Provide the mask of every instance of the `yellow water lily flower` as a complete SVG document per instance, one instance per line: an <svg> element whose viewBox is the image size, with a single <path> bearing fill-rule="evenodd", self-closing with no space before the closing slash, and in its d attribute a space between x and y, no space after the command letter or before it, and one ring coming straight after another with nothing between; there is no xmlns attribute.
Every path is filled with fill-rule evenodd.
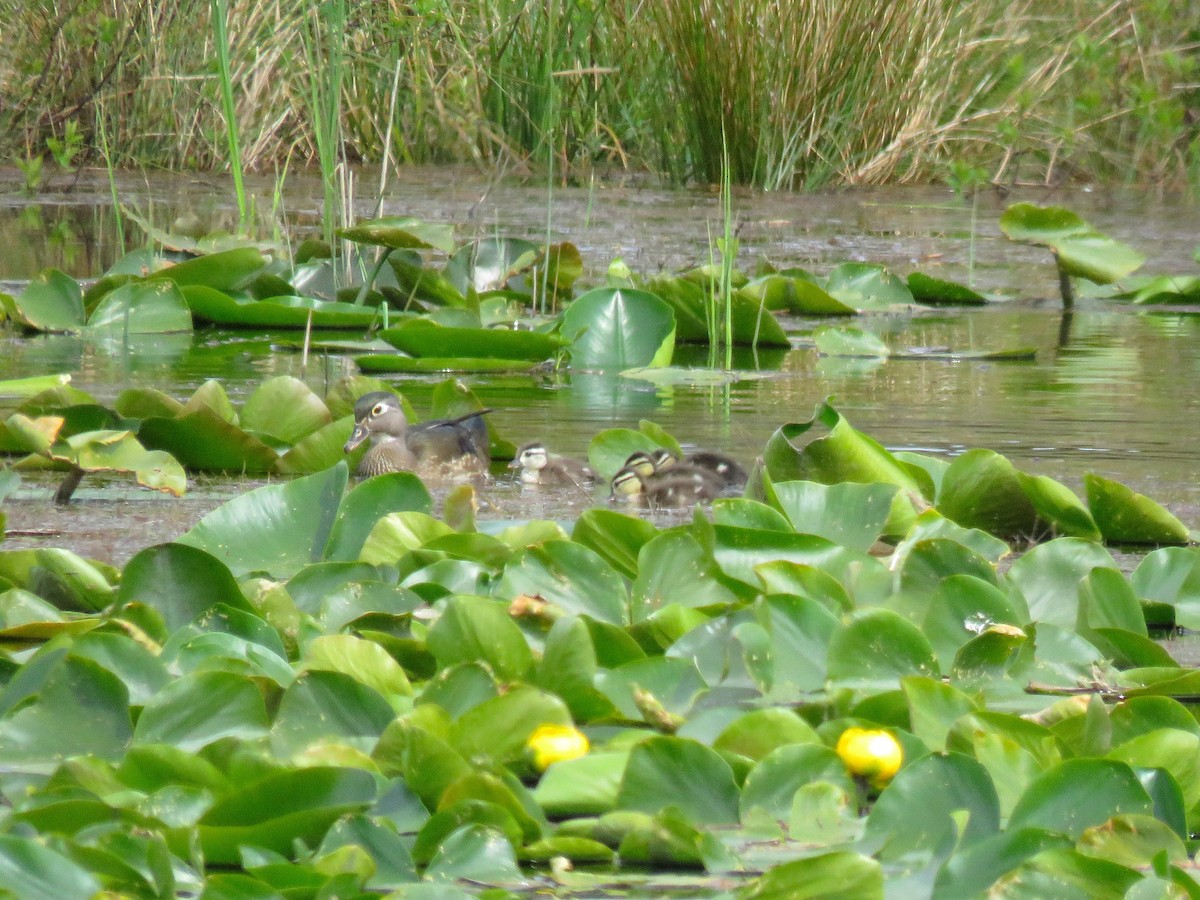
<svg viewBox="0 0 1200 900"><path fill-rule="evenodd" d="M903 758L902 747L889 731L851 727L842 733L836 747L836 752L853 775L863 777L878 786L890 780L900 768Z"/></svg>
<svg viewBox="0 0 1200 900"><path fill-rule="evenodd" d="M534 766L539 771L544 771L555 762L577 758L586 755L591 747L586 736L572 726L548 724L538 726L527 741L527 748L531 751Z"/></svg>

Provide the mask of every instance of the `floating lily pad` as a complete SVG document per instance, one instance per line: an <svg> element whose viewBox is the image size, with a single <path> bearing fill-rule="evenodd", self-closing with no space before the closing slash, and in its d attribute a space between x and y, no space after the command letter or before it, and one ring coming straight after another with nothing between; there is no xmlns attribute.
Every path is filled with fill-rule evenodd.
<svg viewBox="0 0 1200 900"><path fill-rule="evenodd" d="M898 306L911 306L914 302L913 295L903 281L883 266L865 263L847 262L835 267L827 276L824 287L827 292L840 302L859 311L888 309Z"/></svg>
<svg viewBox="0 0 1200 900"><path fill-rule="evenodd" d="M379 315L375 310L352 304L319 300L289 295L261 300L238 299L207 285L186 285L182 292L195 319L231 327L304 329L309 326L310 319L312 328L364 328L370 326Z"/></svg>
<svg viewBox="0 0 1200 900"><path fill-rule="evenodd" d="M188 304L177 286L167 281L131 282L117 288L106 295L91 314L87 324L89 333L121 336L192 331L192 321Z"/></svg>
<svg viewBox="0 0 1200 900"><path fill-rule="evenodd" d="M8 316L31 330L74 333L81 331L85 320L82 289L76 280L56 269L48 269L38 274L16 298L0 293L0 301Z"/></svg>
<svg viewBox="0 0 1200 900"><path fill-rule="evenodd" d="M886 359L891 353L886 344L872 333L858 328L823 326L813 331L813 338L819 352L826 356L842 356Z"/></svg>
<svg viewBox="0 0 1200 900"><path fill-rule="evenodd" d="M987 304L987 298L967 286L960 283L938 278L919 272L912 272L907 279L907 286L916 302L927 305L975 306Z"/></svg>
<svg viewBox="0 0 1200 900"><path fill-rule="evenodd" d="M1102 535L1107 542L1137 544L1187 544L1190 539L1189 528L1159 504L1117 482L1089 473L1084 478L1089 508Z"/></svg>
<svg viewBox="0 0 1200 900"><path fill-rule="evenodd" d="M566 342L558 336L529 331L516 331L505 329L465 328L442 327L425 320L415 319L401 327L385 329L379 334L383 339L404 352L417 357L464 358L493 358L539 362L553 357Z"/></svg>

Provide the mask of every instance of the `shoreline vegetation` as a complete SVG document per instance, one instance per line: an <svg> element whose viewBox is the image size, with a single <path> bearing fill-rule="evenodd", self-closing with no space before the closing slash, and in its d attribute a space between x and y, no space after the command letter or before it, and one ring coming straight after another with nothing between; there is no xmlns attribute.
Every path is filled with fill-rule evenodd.
<svg viewBox="0 0 1200 900"><path fill-rule="evenodd" d="M726 162L732 182L773 190L943 180L957 186L1088 180L1182 186L1200 182L1200 9L1157 0L1037 2L913 0L882 7L871 0L810 0L788 4L757 0L532 3L492 0L469 4L282 0L270 5L237 0L84 0L67 6L0 0L5 39L0 54L0 154L21 166L28 182L44 157L62 164L276 173L312 164L328 175L339 163L472 163L487 171L583 180L596 168L653 173L675 183L720 182Z"/></svg>

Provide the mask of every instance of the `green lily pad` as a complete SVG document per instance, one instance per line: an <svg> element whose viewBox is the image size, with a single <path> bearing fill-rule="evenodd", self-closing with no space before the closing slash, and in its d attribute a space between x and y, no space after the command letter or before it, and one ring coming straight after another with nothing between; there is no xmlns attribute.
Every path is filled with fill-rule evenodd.
<svg viewBox="0 0 1200 900"><path fill-rule="evenodd" d="M886 344L872 333L862 329L843 326L823 326L814 330L813 338L819 352L824 356L847 357L860 357L886 359L891 353Z"/></svg>
<svg viewBox="0 0 1200 900"><path fill-rule="evenodd" d="M444 327L423 319L414 319L402 326L381 331L379 336L397 348L415 357L458 358L491 358L537 362L553 357L566 342L556 335L527 331L516 331L505 329Z"/></svg>
<svg viewBox="0 0 1200 900"><path fill-rule="evenodd" d="M178 287L170 282L150 281L130 283L117 288L105 296L88 318L87 327L89 334L128 335L155 334L192 331L192 320L188 305Z"/></svg>
<svg viewBox="0 0 1200 900"><path fill-rule="evenodd" d="M415 358L396 354L384 354L374 353L355 357L355 362L363 372L382 373L435 373L446 372L465 373L520 372L529 370L533 365L525 360L500 358L426 357Z"/></svg>
<svg viewBox="0 0 1200 900"><path fill-rule="evenodd" d="M840 896L852 896L861 900L884 900L884 874L879 862L851 851L841 850L816 855L784 863L771 869L737 894L739 900L809 900Z"/></svg>
<svg viewBox="0 0 1200 900"><path fill-rule="evenodd" d="M0 302L9 316L26 327L38 331L76 333L82 330L85 320L82 289L76 280L56 269L47 269L33 278L20 295L14 298L6 294L0 294Z"/></svg>
<svg viewBox="0 0 1200 900"><path fill-rule="evenodd" d="M340 229L336 232L337 236L353 242L399 249L411 248L420 249L434 248L447 253L454 251L453 226L434 223L427 223L415 218L402 216L387 216L359 223L351 227Z"/></svg>
<svg viewBox="0 0 1200 900"><path fill-rule="evenodd" d="M375 310L352 304L289 295L260 300L237 299L207 284L184 285L182 292L195 319L201 322L209 322L229 327L260 328L284 328L303 329L307 327L320 328L359 329L369 327L379 315Z"/></svg>
<svg viewBox="0 0 1200 900"><path fill-rule="evenodd" d="M846 262L838 265L827 276L824 287L827 292L840 302L859 311L870 310L883 310L899 306L911 306L914 302L913 296L903 281L883 266L865 263Z"/></svg>
<svg viewBox="0 0 1200 900"><path fill-rule="evenodd" d="M915 302L926 305L941 306L973 306L984 305L988 302L985 297L967 286L957 282L938 278L919 272L912 272L907 279L907 286Z"/></svg>
<svg viewBox="0 0 1200 900"><path fill-rule="evenodd" d="M238 787L236 791L218 801L201 819L197 833L207 862L218 865L238 865L241 860L241 848L246 845L264 848L286 856L291 854L297 840L314 847L338 819L347 814L362 811L375 799L376 783L372 774L358 769L318 766L275 773ZM173 834L169 840L183 842L187 836Z"/></svg>
<svg viewBox="0 0 1200 900"><path fill-rule="evenodd" d="M706 824L735 823L738 819L738 791L728 764L713 750L695 741L672 737L653 737L636 745L630 755L617 800L618 808L655 812L668 805L677 806L692 822Z"/></svg>
<svg viewBox="0 0 1200 900"><path fill-rule="evenodd" d="M170 280L181 288L194 287L204 287L224 292L241 289L257 276L268 260L256 247L238 247L192 258L180 263L167 266L152 274L152 278Z"/></svg>
<svg viewBox="0 0 1200 900"><path fill-rule="evenodd" d="M1037 512L1027 495L1012 463L1006 458L990 450L972 449L955 459L944 474L937 500L937 510L961 526L979 529L1003 538L1028 537L1037 533L1039 526Z"/></svg>
<svg viewBox="0 0 1200 900"><path fill-rule="evenodd" d="M569 351L573 367L577 369L626 369L641 366L664 366L670 363L674 351L675 329L674 317L669 307L657 296L648 292L630 289L597 288L586 293L571 303L562 318L561 332L570 342Z"/></svg>
<svg viewBox="0 0 1200 900"><path fill-rule="evenodd" d="M1062 207L1043 207L1023 202L1011 205L1000 218L1000 228L1010 240L1049 247L1054 253L1060 270L1068 275L1085 278L1099 284L1109 284L1124 277L1143 265L1144 257L1131 247L1101 234L1075 213Z"/></svg>
<svg viewBox="0 0 1200 900"><path fill-rule="evenodd" d="M1160 505L1120 483L1089 473L1084 478L1089 508L1105 541L1120 544L1187 544L1190 540L1190 531L1181 521Z"/></svg>
<svg viewBox="0 0 1200 900"><path fill-rule="evenodd" d="M348 479L348 470L344 462L329 470L282 484L268 485L240 495L207 515L195 526L179 538L179 542L204 550L224 562L236 576L259 570L279 577L292 575L305 565L323 558L340 501Z"/></svg>
<svg viewBox="0 0 1200 900"><path fill-rule="evenodd" d="M1103 823L1118 814L1153 814L1153 803L1128 764L1111 760L1081 758L1066 760L1034 780L1025 791L1010 817L1009 828L1037 827L1060 832L1077 839L1089 828Z"/></svg>

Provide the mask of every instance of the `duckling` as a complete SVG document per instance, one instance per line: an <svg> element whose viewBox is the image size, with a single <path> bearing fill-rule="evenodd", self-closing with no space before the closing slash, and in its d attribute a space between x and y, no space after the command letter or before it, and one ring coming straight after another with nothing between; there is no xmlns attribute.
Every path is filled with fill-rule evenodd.
<svg viewBox="0 0 1200 900"><path fill-rule="evenodd" d="M371 392L359 398L354 408L355 426L343 452L349 453L370 437L371 447L358 463L356 475L362 477L398 471L457 469L467 473L486 472L490 461L490 448L486 424L481 417L491 409L478 410L453 419L430 420L410 427L397 397L387 392Z"/></svg>
<svg viewBox="0 0 1200 900"><path fill-rule="evenodd" d="M674 508L690 506L698 502L712 500L720 493L720 484L713 475L697 467L692 471L675 471L645 476L640 475L634 468L624 467L616 473L611 482L612 496L614 500L632 503L640 503L651 508Z"/></svg>
<svg viewBox="0 0 1200 900"><path fill-rule="evenodd" d="M541 442L532 442L521 447L513 461L509 464L509 468L519 469L519 478L521 482L528 484L560 485L564 486L590 484L595 480L595 474L590 467L572 458L549 453Z"/></svg>
<svg viewBox="0 0 1200 900"><path fill-rule="evenodd" d="M722 487L738 488L746 486L748 478L747 472L737 461L726 455L712 451L696 451L685 455L681 458L664 449L660 449L650 454L650 460L655 472L673 471L681 465L703 469L713 474Z"/></svg>

